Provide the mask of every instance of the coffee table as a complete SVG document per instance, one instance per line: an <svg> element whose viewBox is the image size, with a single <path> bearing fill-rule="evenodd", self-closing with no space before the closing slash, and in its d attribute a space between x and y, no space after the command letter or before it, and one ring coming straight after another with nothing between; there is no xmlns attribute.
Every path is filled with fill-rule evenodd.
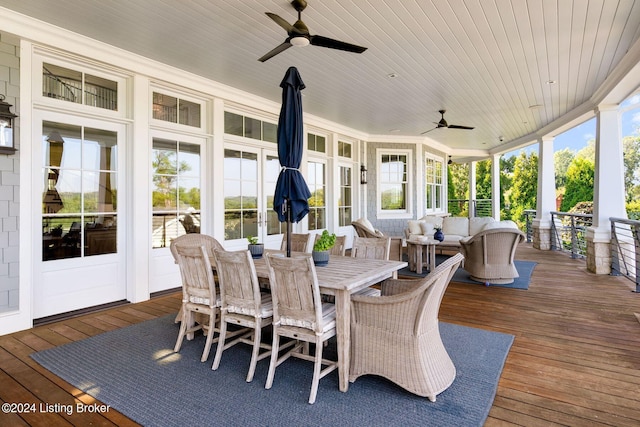
<svg viewBox="0 0 640 427"><path fill-rule="evenodd" d="M409 259L409 269L416 272L418 274L422 274L423 271L424 261L428 260L429 273L436 268L436 258L435 253L436 247L440 242L435 239L427 237L423 237L421 238L416 238L407 240L407 247Z"/></svg>

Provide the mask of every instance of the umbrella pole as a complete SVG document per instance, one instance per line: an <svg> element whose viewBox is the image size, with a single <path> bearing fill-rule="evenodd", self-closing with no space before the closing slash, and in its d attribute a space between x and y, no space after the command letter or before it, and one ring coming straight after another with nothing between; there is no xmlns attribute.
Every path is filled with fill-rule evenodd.
<svg viewBox="0 0 640 427"><path fill-rule="evenodd" d="M291 224L292 220L291 213L291 203L289 199L286 199L285 203L287 212L286 214L287 218L287 235L286 252L286 256L290 258L291 256Z"/></svg>

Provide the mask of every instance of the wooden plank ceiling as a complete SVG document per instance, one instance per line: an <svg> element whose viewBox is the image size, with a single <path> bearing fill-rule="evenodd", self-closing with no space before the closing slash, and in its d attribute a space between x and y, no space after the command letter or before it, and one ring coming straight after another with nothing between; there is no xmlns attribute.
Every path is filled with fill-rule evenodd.
<svg viewBox="0 0 640 427"><path fill-rule="evenodd" d="M287 33L264 14L271 11L292 24L298 17L288 0L196 0L185 2L170 0L114 0L108 1L62 0L0 0L1 6L280 103L280 80L289 66L297 66L305 83L304 111L371 135L413 138L430 138L456 150L490 150L505 144L531 134L588 102L640 36L640 2L629 0L551 0L529 1L493 0L311 0L301 16L311 33L340 40L369 48L362 55L318 47L292 48L261 64L257 59L284 41ZM475 130L438 129L420 137L440 119L438 109L447 109L445 117L449 124L475 126Z"/></svg>

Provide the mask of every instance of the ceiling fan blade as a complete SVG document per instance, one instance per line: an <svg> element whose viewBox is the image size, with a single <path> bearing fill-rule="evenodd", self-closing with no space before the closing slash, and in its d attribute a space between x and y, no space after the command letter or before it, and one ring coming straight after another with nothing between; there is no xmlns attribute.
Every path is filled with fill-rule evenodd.
<svg viewBox="0 0 640 427"><path fill-rule="evenodd" d="M264 62L269 59L278 54L291 47L292 46L287 39L287 41L286 41L269 52L257 60L261 61L259 62Z"/></svg>
<svg viewBox="0 0 640 427"><path fill-rule="evenodd" d="M437 126L433 128L421 133L420 135L423 135L432 131L433 130L438 129L438 126Z"/></svg>
<svg viewBox="0 0 640 427"><path fill-rule="evenodd" d="M344 42L321 36L316 35L312 36L309 36L310 44L316 46L329 48L341 50L356 53L361 53L368 49L367 48Z"/></svg>
<svg viewBox="0 0 640 427"><path fill-rule="evenodd" d="M279 16L275 14L269 12L265 12L267 16L271 17L270 18L284 29L286 30L288 34L292 32L298 32L298 31L295 27Z"/></svg>
<svg viewBox="0 0 640 427"><path fill-rule="evenodd" d="M455 125L448 125L447 127L451 129L456 129L471 130L475 128L473 127L465 126Z"/></svg>

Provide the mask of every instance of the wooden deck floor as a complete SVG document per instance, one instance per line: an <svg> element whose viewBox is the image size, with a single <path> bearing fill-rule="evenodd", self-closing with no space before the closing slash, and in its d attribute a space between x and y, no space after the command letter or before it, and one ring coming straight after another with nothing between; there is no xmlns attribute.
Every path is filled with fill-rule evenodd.
<svg viewBox="0 0 640 427"><path fill-rule="evenodd" d="M517 259L537 261L529 291L451 283L443 300L440 317L444 321L513 334L516 338L507 360L486 426L520 425L525 426L640 426L640 324L634 313L640 313L640 294L631 293L634 284L620 277L598 276L586 272L584 261L574 260L563 254L537 251L525 244L519 250ZM92 404L93 399L42 368L29 357L30 353L84 338L177 311L179 306L178 293L137 304L132 304L37 327L26 331L0 337L0 403L35 403L37 411L20 415L0 413L0 426L65 426L108 425L127 426L136 424L114 410L101 414L42 413L40 404L74 405L78 402Z"/></svg>

